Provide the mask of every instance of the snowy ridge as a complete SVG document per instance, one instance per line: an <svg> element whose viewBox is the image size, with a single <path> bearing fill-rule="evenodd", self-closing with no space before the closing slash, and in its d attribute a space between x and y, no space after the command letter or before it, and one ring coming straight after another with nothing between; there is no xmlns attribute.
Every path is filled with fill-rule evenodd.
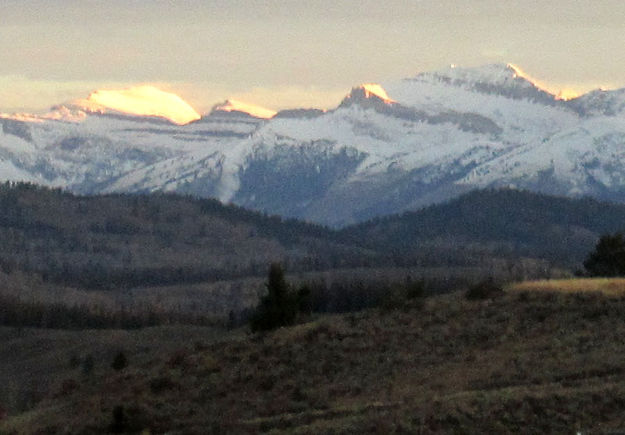
<svg viewBox="0 0 625 435"><path fill-rule="evenodd" d="M413 79L408 80L437 82L443 82L455 86L465 86L470 87L480 83L487 84L492 86L524 88L529 89L543 89L532 78L518 67L512 64L490 64L476 68L463 68L452 65L445 69L433 72L427 72L419 74Z"/></svg>
<svg viewBox="0 0 625 435"><path fill-rule="evenodd" d="M215 105L211 111L211 115L230 113L241 116L249 116L254 118L269 119L276 115L277 112L272 110L255 105L232 99L229 99L222 103Z"/></svg>
<svg viewBox="0 0 625 435"><path fill-rule="evenodd" d="M600 89L588 93L571 101L571 106L575 108L581 115L589 117L592 116L615 116L625 114L625 89L621 89L613 91L608 91Z"/></svg>
<svg viewBox="0 0 625 435"><path fill-rule="evenodd" d="M477 68L451 68L396 82L356 86L335 110L296 109L278 112L231 100L214 107L210 114L180 125L152 110L117 110L110 107L100 113L78 105L61 105L45 116L0 116L0 178L4 180L24 180L85 193L172 191L212 197L260 210L337 226L442 201L476 187L509 186L562 195L589 195L610 200L625 201L625 90L597 91L565 101L513 65L489 65ZM148 95L162 95L151 90Z"/></svg>
<svg viewBox="0 0 625 435"><path fill-rule="evenodd" d="M132 116L142 116L163 118L177 124L185 124L200 118L199 114L187 103L175 94L162 91L152 86L138 86L122 90L99 90L90 94L87 99L73 101L71 105L87 113L105 113L110 112L126 114Z"/></svg>

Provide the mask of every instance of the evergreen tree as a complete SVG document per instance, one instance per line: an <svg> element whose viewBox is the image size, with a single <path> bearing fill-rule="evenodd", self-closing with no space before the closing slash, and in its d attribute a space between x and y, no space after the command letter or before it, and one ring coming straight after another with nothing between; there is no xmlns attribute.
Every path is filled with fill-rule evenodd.
<svg viewBox="0 0 625 435"><path fill-rule="evenodd" d="M591 252L585 261L584 266L590 276L603 276L608 277L625 275L625 237L620 233L616 233L612 235L608 234L601 236L593 252Z"/></svg>
<svg viewBox="0 0 625 435"><path fill-rule="evenodd" d="M114 358L114 359L111 366L114 370L119 371L123 369L127 366L128 362L126 357L123 351L119 351Z"/></svg>
<svg viewBox="0 0 625 435"><path fill-rule="evenodd" d="M251 318L251 327L253 331L274 329L279 327L291 325L295 322L298 310L298 299L296 294L291 290L284 277L284 272L280 264L272 263L269 269L267 286L267 295L263 297L255 313Z"/></svg>

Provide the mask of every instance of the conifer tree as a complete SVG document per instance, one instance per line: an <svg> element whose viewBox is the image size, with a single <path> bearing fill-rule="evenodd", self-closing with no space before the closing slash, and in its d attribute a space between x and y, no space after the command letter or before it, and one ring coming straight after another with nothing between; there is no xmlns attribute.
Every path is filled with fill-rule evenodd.
<svg viewBox="0 0 625 435"><path fill-rule="evenodd" d="M608 234L601 236L593 252L591 252L584 263L584 266L590 276L603 276L607 277L616 276L625 276L625 237L620 233L616 233L612 235Z"/></svg>
<svg viewBox="0 0 625 435"><path fill-rule="evenodd" d="M269 269L267 285L267 295L263 297L256 311L251 319L251 327L253 331L274 329L279 327L291 325L295 322L298 310L298 304L297 295L291 290L284 277L284 272L279 263L272 263Z"/></svg>
<svg viewBox="0 0 625 435"><path fill-rule="evenodd" d="M123 369L127 366L128 362L126 357L123 351L119 351L115 356L111 366L114 370L119 371Z"/></svg>

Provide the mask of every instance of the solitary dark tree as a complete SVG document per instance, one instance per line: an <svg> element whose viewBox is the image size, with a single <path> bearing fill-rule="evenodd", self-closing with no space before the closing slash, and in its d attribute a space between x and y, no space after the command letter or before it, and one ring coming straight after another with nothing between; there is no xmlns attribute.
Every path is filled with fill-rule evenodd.
<svg viewBox="0 0 625 435"><path fill-rule="evenodd" d="M127 358L126 357L123 351L119 351L115 356L111 366L114 370L119 371L124 369L128 364Z"/></svg>
<svg viewBox="0 0 625 435"><path fill-rule="evenodd" d="M115 433L122 433L125 431L126 423L127 419L125 414L124 407L118 404L113 410L113 418L111 423L109 426L110 432Z"/></svg>
<svg viewBox="0 0 625 435"><path fill-rule="evenodd" d="M281 266L274 262L270 267L268 275L268 280L266 284L267 290L267 295L263 297L255 312L251 318L251 327L253 331L274 329L279 327L291 325L295 322L298 310L298 299L296 294L291 290L284 277L284 272Z"/></svg>
<svg viewBox="0 0 625 435"><path fill-rule="evenodd" d="M589 276L603 276L608 277L625 275L625 237L620 233L616 233L612 235L609 234L601 236L593 252L591 252L585 261L584 266Z"/></svg>

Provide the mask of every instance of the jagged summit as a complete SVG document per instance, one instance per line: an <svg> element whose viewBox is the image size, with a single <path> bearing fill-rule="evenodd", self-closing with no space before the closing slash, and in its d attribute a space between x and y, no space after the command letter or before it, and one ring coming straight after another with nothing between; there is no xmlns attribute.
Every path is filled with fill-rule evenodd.
<svg viewBox="0 0 625 435"><path fill-rule="evenodd" d="M344 98L339 107L348 107L354 104L362 105L366 107L380 105L393 105L397 103L390 98L385 90L380 84L368 83L352 88L350 93Z"/></svg>
<svg viewBox="0 0 625 435"><path fill-rule="evenodd" d="M55 107L57 111L64 107L70 110L79 109L87 113L95 113L106 114L112 112L127 115L156 117L163 118L177 124L186 124L201 117L188 103L175 94L163 91L153 86L143 85L120 90L99 90L91 93L88 98L74 101L66 105Z"/></svg>
<svg viewBox="0 0 625 435"><path fill-rule="evenodd" d="M561 91L553 89L532 77L518 66L511 63L497 63L474 67L460 67L453 65L439 71L419 73L416 77L406 80L417 82L428 83L434 85L445 85L463 88L475 92L490 94L497 94L514 99L525 99L539 102L549 105L556 105L562 100L568 100L573 96L570 90Z"/></svg>
<svg viewBox="0 0 625 435"><path fill-rule="evenodd" d="M368 83L360 86L357 88L363 90L366 98L378 97L388 103L394 103L395 101L391 99L388 95L386 91L381 85L373 83Z"/></svg>
<svg viewBox="0 0 625 435"><path fill-rule="evenodd" d="M469 87L479 91L484 90L491 90L497 87L501 89L509 89L537 91L549 99L566 101L579 97L577 93L570 89L554 89L535 78L513 63L495 63L474 67L459 67L453 64L446 68L437 71L421 73L409 80L443 82L451 85Z"/></svg>
<svg viewBox="0 0 625 435"><path fill-rule="evenodd" d="M53 106L49 112L42 115L24 114L2 115L3 118L33 122L42 122L48 120L55 120L69 122L80 122L84 120L90 115L103 115L128 119L143 119L148 118L153 122L164 122L182 125L200 119L200 115L186 102L176 94L163 91L153 86L144 85L118 90L98 90L91 93L87 98L75 100Z"/></svg>
<svg viewBox="0 0 625 435"><path fill-rule="evenodd" d="M431 72L424 72L417 75L413 80L421 80L436 79L454 84L483 83L520 86L542 88L538 81L532 78L519 67L510 63L496 63L473 67L460 67L453 64L446 68Z"/></svg>
<svg viewBox="0 0 625 435"><path fill-rule="evenodd" d="M267 109L256 105L243 102L233 99L229 99L220 104L214 105L210 113L211 116L216 115L221 115L225 114L239 116L246 116L255 118L268 119L276 115L277 112L270 109Z"/></svg>
<svg viewBox="0 0 625 435"><path fill-rule="evenodd" d="M625 90L597 91L563 102L516 66L499 64L473 68L450 68L404 80L356 86L335 110L291 109L278 113L234 100L216 105L210 115L180 128L164 118L129 115L125 104L122 113L105 107L100 92L88 99L95 107L59 107L54 114L61 119L83 115L87 120L73 124L24 115L11 118L0 115L0 180L30 180L45 185L62 187L81 193L176 191L197 196L210 197L273 214L301 218L335 226L420 207L445 200L469 189L508 186L561 195L587 195L610 200L625 201ZM88 110L105 109L104 116L93 116Z"/></svg>

